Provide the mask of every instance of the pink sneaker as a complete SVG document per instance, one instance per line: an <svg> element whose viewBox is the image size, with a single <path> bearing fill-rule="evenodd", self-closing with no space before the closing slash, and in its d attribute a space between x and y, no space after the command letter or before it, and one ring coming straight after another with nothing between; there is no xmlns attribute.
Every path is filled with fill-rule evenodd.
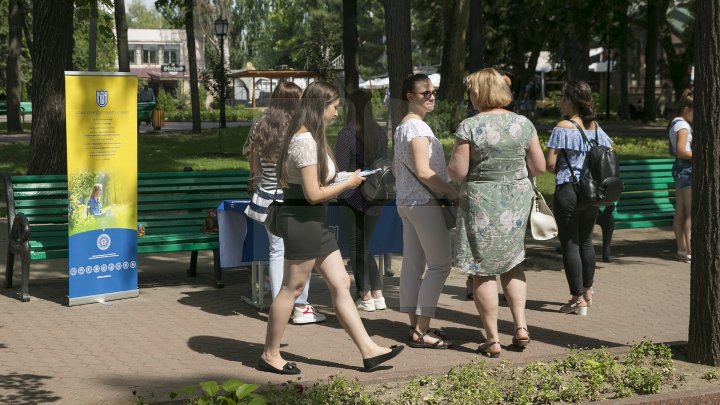
<svg viewBox="0 0 720 405"><path fill-rule="evenodd" d="M294 307L293 313L292 324L300 324L317 323L325 321L326 319L325 315L322 314L315 311L313 306L307 304L303 310L298 307Z"/></svg>

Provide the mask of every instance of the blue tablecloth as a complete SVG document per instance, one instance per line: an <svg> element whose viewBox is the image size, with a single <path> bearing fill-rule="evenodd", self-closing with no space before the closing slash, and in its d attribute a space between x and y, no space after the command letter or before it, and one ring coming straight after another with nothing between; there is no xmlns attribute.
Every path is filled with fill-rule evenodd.
<svg viewBox="0 0 720 405"><path fill-rule="evenodd" d="M244 211L248 204L249 200L224 200L217 208L218 216L220 251L220 265L223 269L248 265L254 261L258 262L268 261L268 240L265 227L255 221L249 219L244 215ZM373 255L377 255L385 253L402 253L402 222L398 216L395 204L392 202L384 207L370 242L370 250ZM348 250L340 220L339 206L334 205L327 205L327 223L336 233L342 235L337 239L343 257L347 257Z"/></svg>

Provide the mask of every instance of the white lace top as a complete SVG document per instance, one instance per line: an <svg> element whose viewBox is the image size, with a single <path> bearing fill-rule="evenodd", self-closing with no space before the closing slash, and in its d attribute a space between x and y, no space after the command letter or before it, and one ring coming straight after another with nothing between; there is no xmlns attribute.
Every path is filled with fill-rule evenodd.
<svg viewBox="0 0 720 405"><path fill-rule="evenodd" d="M287 163L288 183L301 184L301 180L300 169L307 166L313 165L317 165L318 161L317 156L317 145L310 132L295 134L291 140L289 147L289 157ZM332 159L328 158L328 176L326 181L329 182L336 176L336 169Z"/></svg>
<svg viewBox="0 0 720 405"><path fill-rule="evenodd" d="M424 121L417 119L410 119L396 128L394 135L394 158L396 174L396 202L398 206L407 206L424 204L430 202L431 196L408 170L408 166L416 173L410 142L415 138L425 136L429 141L429 166L442 180L449 181L442 144L435 136L431 129Z"/></svg>

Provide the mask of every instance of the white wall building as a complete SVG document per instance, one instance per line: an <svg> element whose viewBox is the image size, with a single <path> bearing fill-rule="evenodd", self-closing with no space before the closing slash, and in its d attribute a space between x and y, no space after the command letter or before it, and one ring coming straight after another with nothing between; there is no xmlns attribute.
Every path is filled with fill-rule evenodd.
<svg viewBox="0 0 720 405"><path fill-rule="evenodd" d="M180 93L189 94L189 62L187 50L187 38L185 30L181 29L128 29L129 61L131 72L137 73L141 82L146 81L154 89L156 96L161 88L174 95ZM205 38L199 31L195 33L195 44L198 73L205 68L205 58L204 54Z"/></svg>

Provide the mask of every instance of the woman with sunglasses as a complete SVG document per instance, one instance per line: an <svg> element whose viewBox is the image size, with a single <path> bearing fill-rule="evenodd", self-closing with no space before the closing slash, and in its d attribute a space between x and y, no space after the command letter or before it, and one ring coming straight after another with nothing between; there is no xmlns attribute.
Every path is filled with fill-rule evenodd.
<svg viewBox="0 0 720 405"><path fill-rule="evenodd" d="M303 290L313 268L317 269L327 284L338 319L361 353L365 370L370 371L399 354L403 346L381 347L370 338L364 327L349 290L350 281L334 236L325 222L325 202L348 190L358 187L363 181L359 170L352 173L343 172L340 177L326 138L326 127L336 117L339 104L339 93L333 85L323 81L316 81L309 85L303 93L298 110L293 115L283 142L277 165L278 183L283 189L284 202L280 206L277 215L277 233L283 238L285 263L281 289L273 301L269 311L264 351L259 360L258 368L262 371L284 374L300 374L299 370L294 363L286 362L280 352L281 340L287 324L288 316L294 303Z"/></svg>
<svg viewBox="0 0 720 405"><path fill-rule="evenodd" d="M400 278L400 311L408 313L410 323L409 346L417 348L448 349L448 344L438 332L430 329L430 321L434 317L438 300L451 268L451 237L439 205L427 188L443 194L455 202L459 196L449 182L442 145L429 126L423 121L426 114L434 110L436 93L428 75L414 74L404 81L402 95L407 107L407 112L394 134L394 166L397 193L396 198L398 213L403 223L403 259Z"/></svg>

